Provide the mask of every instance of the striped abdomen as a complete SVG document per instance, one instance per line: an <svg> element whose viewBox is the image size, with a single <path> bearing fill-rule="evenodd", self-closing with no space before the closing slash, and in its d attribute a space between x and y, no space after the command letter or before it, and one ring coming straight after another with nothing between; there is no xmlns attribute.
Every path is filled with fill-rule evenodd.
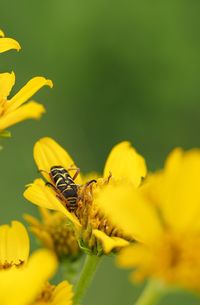
<svg viewBox="0 0 200 305"><path fill-rule="evenodd" d="M50 176L52 181L56 188L62 196L67 202L67 207L70 211L74 211L77 207L77 198L78 196L77 191L78 193L78 188L69 174L67 170L60 166L52 166L50 170Z"/></svg>

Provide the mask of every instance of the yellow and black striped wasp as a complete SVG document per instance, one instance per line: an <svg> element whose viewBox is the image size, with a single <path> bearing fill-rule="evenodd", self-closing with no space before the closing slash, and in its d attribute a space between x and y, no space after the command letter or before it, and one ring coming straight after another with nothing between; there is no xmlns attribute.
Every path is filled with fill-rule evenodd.
<svg viewBox="0 0 200 305"><path fill-rule="evenodd" d="M59 165L55 165L57 166L52 166L50 169L49 175L52 182L46 182L46 186L47 185L53 188L57 194L57 196L61 201L65 203L66 208L71 212L75 212L78 206L77 207L78 197L78 191L80 187L80 185L76 184L74 180L75 180L80 172L80 168L72 168L72 167L67 170L63 167ZM72 178L70 174L69 175L69 170L76 170L76 171ZM85 186L87 187L87 186L92 183L97 181L96 180L92 180L88 182L87 182ZM40 172L42 171L41 169Z"/></svg>

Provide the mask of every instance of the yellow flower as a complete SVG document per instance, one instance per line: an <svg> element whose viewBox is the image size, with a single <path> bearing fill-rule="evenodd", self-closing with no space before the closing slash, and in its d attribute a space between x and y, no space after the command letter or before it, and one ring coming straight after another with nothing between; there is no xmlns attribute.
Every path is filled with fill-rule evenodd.
<svg viewBox="0 0 200 305"><path fill-rule="evenodd" d="M44 288L40 294L33 303L30 304L33 305L72 305L73 294L72 287L67 281L62 281L62 282L57 285L58 286L50 285L48 282L44 287Z"/></svg>
<svg viewBox="0 0 200 305"><path fill-rule="evenodd" d="M57 265L56 257L50 251L44 250L38 250L28 258L29 250L29 239L25 227L20 223L16 221L12 221L12 226L4 225L0 226L0 304L5 305L41 305L45 304L54 305L72 305L72 287L66 282L62 282L56 287L47 283L47 281L55 272Z"/></svg>
<svg viewBox="0 0 200 305"><path fill-rule="evenodd" d="M2 53L9 50L14 49L18 51L21 49L21 48L18 42L15 40L11 38L7 38L3 37L5 36L2 30L0 30L0 53Z"/></svg>
<svg viewBox="0 0 200 305"><path fill-rule="evenodd" d="M42 87L46 85L52 87L53 85L51 81L42 77L35 77L30 80L24 87L9 100L7 98L9 95L11 90L15 83L15 76L14 72L10 73L1 73L0 76L0 130L1 132L7 128L17 123L30 118L35 119L39 119L45 111L44 107L40 104L32 101L24 105L23 104L30 98Z"/></svg>
<svg viewBox="0 0 200 305"><path fill-rule="evenodd" d="M37 179L28 187L24 193L25 198L33 203L43 207L56 210L64 213L73 225L77 238L81 247L86 250L90 250L94 254L100 255L102 252L107 253L111 252L114 248L116 250L128 245L130 238L117 228L113 226L98 208L93 195L99 192L108 184L122 183L120 181L126 181L132 185L138 186L146 173L145 161L128 142L122 142L113 148L106 162L104 170L103 178L98 178L95 184L88 182L83 184L81 175L76 176L75 183L79 185L78 190L77 208L74 214L67 209L66 203L59 199L57 191L53 188L47 187L42 179ZM70 175L73 177L75 170L69 170L76 167L75 163L67 152L51 138L43 138L36 143L34 149L34 158L39 169L48 183L52 183L51 178L49 174L51 170L52 166L61 166L70 171Z"/></svg>
<svg viewBox="0 0 200 305"><path fill-rule="evenodd" d="M118 265L125 267L132 267L137 270L132 275L132 280L141 280L148 277L158 279L166 284L178 286L200 292L200 223L199 219L200 211L200 150L195 149L184 153L181 149L175 149L169 156L166 162L163 170L149 176L141 187L136 189L125 184L118 186L108 186L99 196L98 201L100 206L109 219L134 238L139 242L122 250L118 257Z"/></svg>
<svg viewBox="0 0 200 305"><path fill-rule="evenodd" d="M0 270L11 268L11 267L16 266L16 267L21 266L26 263L29 255L29 238L27 232L25 228L20 222L14 221L13 221L11 227L7 225L1 225L0 228Z"/></svg>
<svg viewBox="0 0 200 305"><path fill-rule="evenodd" d="M68 258L70 260L74 260L78 258L81 254L81 252L73 231L73 230L69 224L67 224L67 220L66 216L62 213L55 211L50 211L41 207L39 210L41 215L42 220L40 221L36 218L30 215L25 215L24 217L29 224L31 230L42 243L46 247L52 250L58 257L60 259L64 258L64 259Z"/></svg>

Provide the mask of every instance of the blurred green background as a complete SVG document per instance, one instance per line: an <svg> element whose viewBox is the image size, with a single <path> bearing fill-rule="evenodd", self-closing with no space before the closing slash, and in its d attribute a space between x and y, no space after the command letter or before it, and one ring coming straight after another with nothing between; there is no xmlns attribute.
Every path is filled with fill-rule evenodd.
<svg viewBox="0 0 200 305"><path fill-rule="evenodd" d="M200 22L200 2L196 0L141 1L129 0L118 1L114 0L41 0L29 1L21 0L15 1L1 0L0 17L0 26L8 36L16 38L21 44L23 50L19 53L12 51L1 55L1 71L16 71L16 85L12 92L12 95L33 76L41 75L53 79L54 89L43 88L34 98L45 105L47 113L40 122L27 121L11 128L13 138L2 142L4 148L1 154L1 203L0 222L4 223L14 219L22 220L22 213L37 213L36 208L24 200L22 196L24 185L30 182L38 175L32 156L32 149L36 140L44 136L52 136L70 152L83 172L102 171L105 159L112 146L122 140L130 140L146 158L149 169L160 168L168 152L175 146L181 146L185 148L200 146L200 138L198 134L200 123L200 88L199 84L200 70L200 38L199 34ZM83 305L111 305L132 304L142 287L133 287L128 280L128 272L115 268L113 259L105 258L87 295ZM175 296L166 296L160 304L198 304L199 300L189 294L180 293Z"/></svg>

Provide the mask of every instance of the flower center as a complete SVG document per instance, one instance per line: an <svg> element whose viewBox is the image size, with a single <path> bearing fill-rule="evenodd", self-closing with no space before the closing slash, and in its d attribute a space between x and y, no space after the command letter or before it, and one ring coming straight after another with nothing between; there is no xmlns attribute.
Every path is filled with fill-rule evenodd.
<svg viewBox="0 0 200 305"><path fill-rule="evenodd" d="M55 289L55 286L48 283L46 283L41 292L35 301L32 305L37 305L45 303L46 303L50 304L48 303L52 300L53 296L53 293Z"/></svg>
<svg viewBox="0 0 200 305"><path fill-rule="evenodd" d="M198 234L184 233L186 234L169 232L164 235L162 239L153 250L152 254L151 273L159 277L162 277L166 282L176 284L180 284L185 287L200 290L199 277L200 279L200 262L199 258L200 248L200 237Z"/></svg>
<svg viewBox="0 0 200 305"><path fill-rule="evenodd" d="M57 254L60 257L70 255L77 255L80 251L78 244L74 235L73 229L66 223L66 218L65 216L64 218L62 214L53 215L56 216L52 218L49 223L46 224L44 228L47 233L48 231L50 235L54 245L54 250Z"/></svg>
<svg viewBox="0 0 200 305"><path fill-rule="evenodd" d="M0 261L0 270L4 270L9 269L12 267L17 267L17 268L22 266L24 263L24 261L19 259L17 263L15 261L15 263L11 261L12 262L8 262L6 259L3 263Z"/></svg>
<svg viewBox="0 0 200 305"><path fill-rule="evenodd" d="M128 237L110 222L94 203L94 197L97 192L100 192L103 187L109 183L110 177L107 179L99 178L96 183L88 184L90 185L85 185L80 188L79 193L78 207L75 213L80 222L82 226L82 237L90 242L89 244L95 245L96 241L92 235L92 231L96 229L104 232L107 236L114 237L120 237L125 239L129 241L134 241Z"/></svg>
<svg viewBox="0 0 200 305"><path fill-rule="evenodd" d="M80 250L77 240L76 240L73 228L67 223L66 216L59 212L51 212L43 211L42 220L40 221L28 215L27 214L25 218L31 227L31 230L44 245L54 251L59 258L69 256L75 259L78 254L79 256Z"/></svg>

